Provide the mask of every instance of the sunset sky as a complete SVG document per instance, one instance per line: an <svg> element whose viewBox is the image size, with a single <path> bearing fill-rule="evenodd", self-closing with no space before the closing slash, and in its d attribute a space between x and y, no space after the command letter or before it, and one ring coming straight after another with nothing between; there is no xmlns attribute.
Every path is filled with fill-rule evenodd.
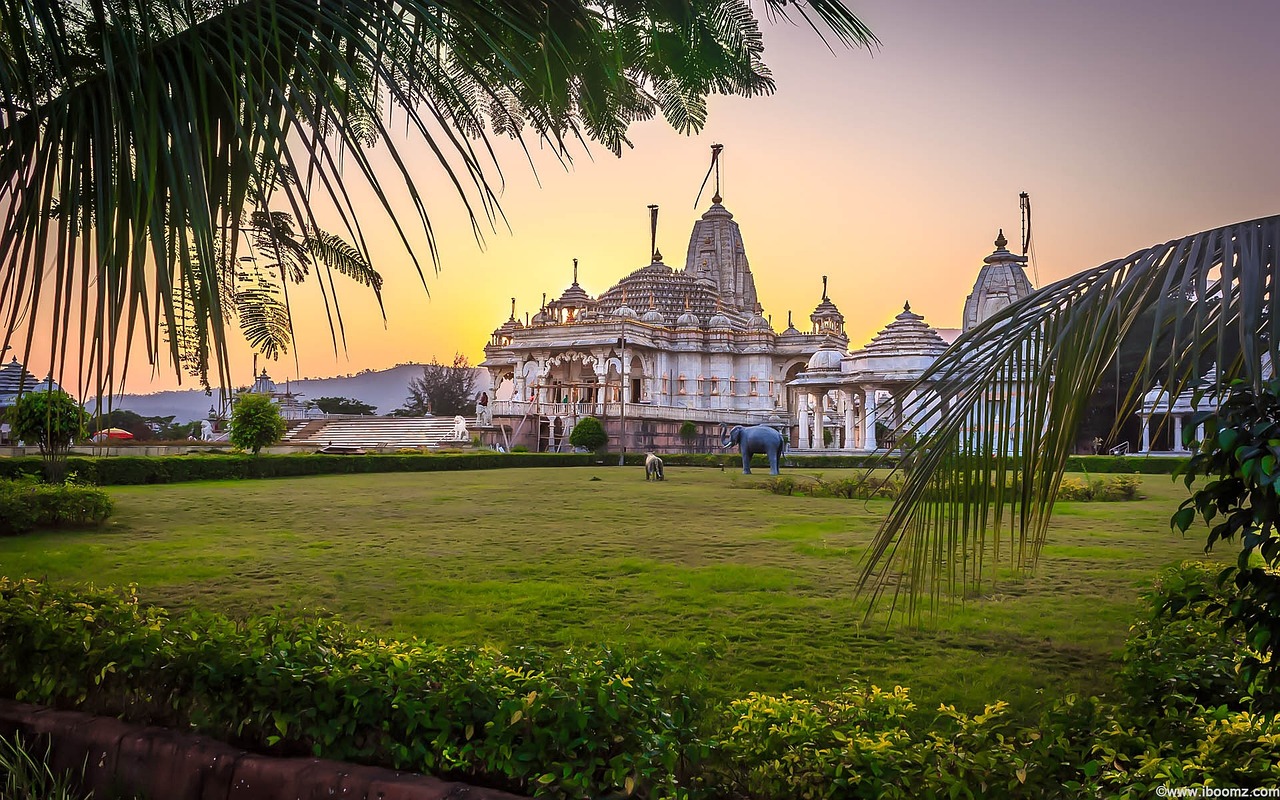
<svg viewBox="0 0 1280 800"><path fill-rule="evenodd" d="M681 136L659 119L632 128L633 148L617 159L603 149L579 150L567 171L549 152L534 152L535 175L514 145L499 150L507 184L500 201L511 228L487 232L482 250L429 154L407 144L407 153L420 157L420 185L439 192L427 201L440 236L441 266L424 291L415 271L390 236L377 236L374 264L386 278L386 325L371 298L354 283L342 295L347 347L335 355L315 281L294 296L298 352L269 367L274 377L326 376L463 353L478 362L489 333L507 317L512 295L520 312L536 312L543 291L555 298L571 281L572 258L581 262L580 283L595 296L648 260L648 203L660 204L659 246L670 264L682 267L690 226L710 201L692 207L714 141L724 143L724 202L740 224L764 310L781 331L789 308L804 329L826 273L855 348L891 320L906 300L934 326L958 326L964 300L999 227L1016 247L1019 227L1018 192L1028 191L1033 202L1037 286L1149 245L1224 223L1280 213L1280 107L1273 82L1280 73L1280 4L1273 2L954 0L850 0L883 44L878 51L827 51L809 30L763 22L767 62L779 86L771 98L713 98L710 122L700 136ZM128 389L135 392L174 387L178 379L166 364L154 377L136 363ZM247 383L252 355L241 347L234 367Z"/></svg>

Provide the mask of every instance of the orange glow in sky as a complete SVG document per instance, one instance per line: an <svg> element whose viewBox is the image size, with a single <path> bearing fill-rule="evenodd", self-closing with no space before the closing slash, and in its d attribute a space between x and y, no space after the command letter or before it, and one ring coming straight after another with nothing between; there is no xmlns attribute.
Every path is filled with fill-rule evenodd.
<svg viewBox="0 0 1280 800"><path fill-rule="evenodd" d="M1018 192L1029 191L1034 209L1034 279L1038 286L1166 239L1279 211L1280 163L1274 142L1280 119L1272 82L1280 72L1280 51L1271 40L1280 22L1280 5L1264 2L981 0L973 3L849 0L884 44L877 52L826 50L809 30L764 22L767 62L779 86L771 98L712 98L709 125L698 137L680 136L659 119L632 128L634 147L619 159L599 148L577 152L569 170L531 141L536 176L514 143L498 148L506 182L500 201L507 220L478 247L459 204L425 148L404 144L416 167L439 238L441 271L427 275L427 292L384 221L375 213L367 220L376 266L385 277L386 324L369 294L354 283L341 287L346 346L335 355L316 282L293 289L297 352L268 367L275 378L333 375L464 353L478 363L490 332L508 317L512 295L521 315L536 312L543 292L556 298L571 281L572 259L580 260L580 284L594 296L649 260L648 203L661 205L658 244L670 265L682 266L691 224L710 201L692 206L714 142L724 143L724 203L740 224L762 303L780 332L791 309L801 329L820 298L824 273L856 349L892 319L906 301L933 326L957 327L966 295L1000 227L1017 247L1020 223ZM173 388L179 381L166 364L153 378L142 362L131 367L130 392ZM237 382L247 384L252 356L245 346L234 353ZM44 374L40 342L33 342L32 369Z"/></svg>

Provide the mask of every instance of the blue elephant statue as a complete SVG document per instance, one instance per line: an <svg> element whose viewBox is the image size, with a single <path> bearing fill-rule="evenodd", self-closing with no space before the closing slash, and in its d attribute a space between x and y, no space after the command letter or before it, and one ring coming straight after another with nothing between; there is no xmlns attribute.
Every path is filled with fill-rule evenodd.
<svg viewBox="0 0 1280 800"><path fill-rule="evenodd" d="M786 442L783 436L777 429L764 425L743 426L739 425L729 430L726 436L722 428L722 448L726 449L735 446L739 446L742 456L743 474L751 474L750 464L753 455L757 453L765 454L768 458L771 475L778 475L780 462L786 447Z"/></svg>

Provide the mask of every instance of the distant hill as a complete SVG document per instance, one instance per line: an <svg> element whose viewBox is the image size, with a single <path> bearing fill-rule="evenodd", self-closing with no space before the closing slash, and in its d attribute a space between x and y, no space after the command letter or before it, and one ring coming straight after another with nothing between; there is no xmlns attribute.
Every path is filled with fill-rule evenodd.
<svg viewBox="0 0 1280 800"><path fill-rule="evenodd" d="M402 406L408 394L409 381L422 375L422 364L403 364L380 371L369 370L348 376L290 381L288 385L289 390L302 396L303 402L320 397L333 396L354 398L377 408L376 414L386 414ZM177 422L205 419L217 398L206 395L202 389L181 391L166 391L149 394L125 394L114 402L114 408L126 409L144 416L174 416ZM490 382L487 370L477 369L477 392L488 388ZM278 385L282 391L286 386L282 380Z"/></svg>

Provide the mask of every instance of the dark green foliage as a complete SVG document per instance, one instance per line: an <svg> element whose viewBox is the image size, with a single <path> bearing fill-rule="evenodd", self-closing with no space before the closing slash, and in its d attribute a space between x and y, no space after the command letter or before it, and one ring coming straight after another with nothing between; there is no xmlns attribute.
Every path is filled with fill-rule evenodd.
<svg viewBox="0 0 1280 800"><path fill-rule="evenodd" d="M1234 710L1243 709L1247 686L1237 668L1244 654L1243 634L1224 629L1221 614L1212 611L1230 600L1235 590L1218 584L1219 565L1202 562L1186 562L1161 573L1144 599L1151 614L1135 622L1125 646L1122 685L1130 702L1142 710L1175 709L1189 712L1196 706L1210 708L1225 705Z"/></svg>
<svg viewBox="0 0 1280 800"><path fill-rule="evenodd" d="M678 431L678 436L684 444L687 449L692 449L698 435L698 426L693 422L686 419L681 425Z"/></svg>
<svg viewBox="0 0 1280 800"><path fill-rule="evenodd" d="M1134 702L1068 697L1056 702L1036 721L1019 721L1000 700L971 715L944 704L932 712L917 707L908 689L857 684L823 695L753 693L720 705L707 705L696 678L676 677L661 656L633 657L602 649L549 656L518 648L507 653L374 637L335 621L287 619L275 614L236 621L211 613L174 614L140 603L133 591L67 590L36 582L0 579L0 693L28 702L116 715L135 721L190 728L260 751L281 755L314 755L419 771L544 796L569 798L619 796L777 800L824 798L1152 796L1159 785L1272 787L1280 784L1272 743L1280 733L1277 717L1238 710L1220 694L1203 693L1210 707L1174 691L1168 681L1140 687ZM1165 635L1139 631L1127 650L1129 677L1138 682L1182 660L1201 658L1196 637L1181 639L1174 650L1157 647ZM1216 649L1214 634L1200 644Z"/></svg>
<svg viewBox="0 0 1280 800"><path fill-rule="evenodd" d="M133 591L61 590L39 582L0 580L0 693L23 701L121 715L130 720L192 728L260 751L358 761L484 783L522 792L578 798L628 792L671 794L679 789L683 765L698 754L692 728L698 709L684 687L670 678L662 656L629 657L605 650L552 657L521 648L505 654L488 649L439 647L420 640L384 640L331 620L299 620L270 615L236 622L216 614L194 612L178 615L140 604Z"/></svg>
<svg viewBox="0 0 1280 800"><path fill-rule="evenodd" d="M230 424L231 428L229 440L235 447L250 452L256 456L262 448L280 441L287 429L278 407L267 395L248 393L237 398L233 407Z"/></svg>
<svg viewBox="0 0 1280 800"><path fill-rule="evenodd" d="M603 448L608 441L608 437L600 421L594 417L587 416L580 419L573 428L569 440L571 445L594 452Z"/></svg>
<svg viewBox="0 0 1280 800"><path fill-rule="evenodd" d="M38 528L76 527L102 524L110 515L114 506L111 499L104 491L95 487L75 484L41 484L30 478L15 480L0 480L0 535L20 534Z"/></svg>
<svg viewBox="0 0 1280 800"><path fill-rule="evenodd" d="M424 455L410 454L327 455L320 454L251 456L243 454L168 456L122 456L106 458L71 457L67 463L80 479L100 485L121 485L167 483L204 480L247 479L314 475L395 472L423 472L541 466L585 466L592 462L590 456L581 454L477 453L450 455ZM34 458L0 458L0 478L11 478L39 473L40 461Z"/></svg>
<svg viewBox="0 0 1280 800"><path fill-rule="evenodd" d="M341 415L374 415L376 407L353 398L339 397L320 397L307 403L308 408L316 408L326 414Z"/></svg>
<svg viewBox="0 0 1280 800"><path fill-rule="evenodd" d="M1198 515L1210 526L1206 551L1221 541L1232 541L1239 535L1241 547L1236 566L1223 571L1222 580L1233 579L1238 594L1227 605L1226 625L1240 628L1249 646L1240 668L1249 679L1258 678L1268 690L1280 690L1280 541L1280 494L1280 378L1264 382L1257 393L1248 381L1235 380L1217 412L1194 418L1184 437L1189 445L1193 440L1195 426L1203 420L1206 437L1185 468L1185 483L1190 489L1198 477L1207 478L1172 518L1171 524L1185 532ZM1260 555L1264 566L1251 560Z"/></svg>
<svg viewBox="0 0 1280 800"><path fill-rule="evenodd" d="M11 435L14 439L37 444L44 460L44 473L46 480L58 484L64 479L66 459L70 446L87 435L88 416L80 405L64 391L33 391L21 396L7 414L11 427Z"/></svg>
<svg viewBox="0 0 1280 800"><path fill-rule="evenodd" d="M474 413L475 395L475 373L465 355L456 353L451 365L442 365L433 358L431 363L423 366L423 377L411 379L408 386L409 395L403 407L392 412L392 416L423 416L430 415L448 417L460 415L467 416Z"/></svg>

